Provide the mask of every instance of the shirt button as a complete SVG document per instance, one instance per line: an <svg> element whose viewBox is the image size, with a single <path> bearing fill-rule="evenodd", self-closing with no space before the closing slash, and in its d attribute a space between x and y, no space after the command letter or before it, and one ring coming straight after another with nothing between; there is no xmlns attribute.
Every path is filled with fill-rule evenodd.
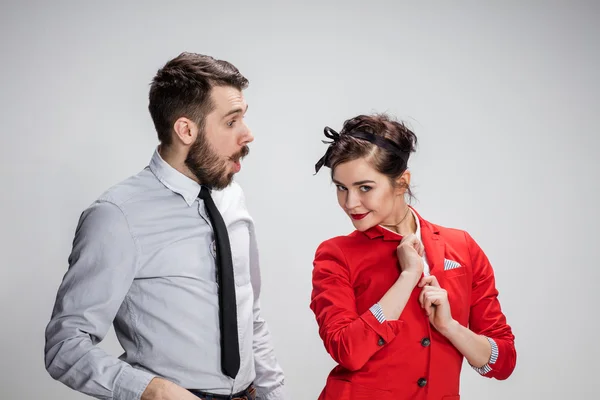
<svg viewBox="0 0 600 400"><path fill-rule="evenodd" d="M427 382L428 381L424 378L420 378L417 383L418 383L419 388L420 387L422 387L426 386Z"/></svg>
<svg viewBox="0 0 600 400"><path fill-rule="evenodd" d="M380 337L378 341L378 345L381 346L383 346L385 343L384 339Z"/></svg>
<svg viewBox="0 0 600 400"><path fill-rule="evenodd" d="M430 344L431 343L429 338L426 337L421 340L421 345L424 347L428 347Z"/></svg>

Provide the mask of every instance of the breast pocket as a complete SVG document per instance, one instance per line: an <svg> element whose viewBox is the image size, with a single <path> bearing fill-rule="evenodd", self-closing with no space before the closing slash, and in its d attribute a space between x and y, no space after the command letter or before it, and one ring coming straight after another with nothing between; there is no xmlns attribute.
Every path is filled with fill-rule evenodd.
<svg viewBox="0 0 600 400"><path fill-rule="evenodd" d="M186 282L195 281L200 282L204 285L216 285L216 273L214 251L210 251L215 246L211 244L211 236L207 227L206 232L201 235L187 233L172 238L162 246L153 252L143 252L142 267L138 278L152 278L170 281L182 280Z"/></svg>
<svg viewBox="0 0 600 400"><path fill-rule="evenodd" d="M468 314L470 299L470 291L471 279L466 266L460 266L462 267L446 270L442 272L442 279L443 283L441 285L447 292L453 318L455 319L464 325L468 320Z"/></svg>
<svg viewBox="0 0 600 400"><path fill-rule="evenodd" d="M236 286L243 286L249 284L250 280L250 238L247 224L244 221L240 221L228 226L234 271L235 280Z"/></svg>
<svg viewBox="0 0 600 400"><path fill-rule="evenodd" d="M443 273L445 278L450 278L459 277L466 274L466 268L464 267L460 267L455 269L445 270Z"/></svg>

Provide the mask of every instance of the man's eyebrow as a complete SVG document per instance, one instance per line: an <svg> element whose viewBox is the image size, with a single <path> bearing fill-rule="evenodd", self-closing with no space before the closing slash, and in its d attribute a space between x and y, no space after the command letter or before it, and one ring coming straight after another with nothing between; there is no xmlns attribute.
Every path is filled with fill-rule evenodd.
<svg viewBox="0 0 600 400"><path fill-rule="evenodd" d="M224 115L222 119L224 119L234 114L238 113L247 112L247 111L249 107L250 106L246 105L246 109L244 111L241 107L237 107L231 110L227 113Z"/></svg>

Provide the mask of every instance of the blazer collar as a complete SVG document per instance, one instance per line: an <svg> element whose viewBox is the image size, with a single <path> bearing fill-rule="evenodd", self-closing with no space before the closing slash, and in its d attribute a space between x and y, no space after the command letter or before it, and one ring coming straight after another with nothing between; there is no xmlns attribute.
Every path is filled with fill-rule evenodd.
<svg viewBox="0 0 600 400"><path fill-rule="evenodd" d="M362 232L370 239L374 239L381 238L385 241L401 241L403 236L386 228L379 225L377 225ZM418 231L423 241L425 235L426 236L436 235L432 240L436 240L440 230L434 225L423 219L417 211L413 207L409 207L417 218L418 224Z"/></svg>

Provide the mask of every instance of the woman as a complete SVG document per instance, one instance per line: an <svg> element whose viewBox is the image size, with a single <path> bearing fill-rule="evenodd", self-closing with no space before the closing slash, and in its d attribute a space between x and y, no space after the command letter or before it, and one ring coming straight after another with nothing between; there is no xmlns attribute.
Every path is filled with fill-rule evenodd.
<svg viewBox="0 0 600 400"><path fill-rule="evenodd" d="M483 376L503 380L510 376L516 364L514 337L499 304L492 267L484 253L467 232L441 227L425 220L405 202L405 195L411 195L407 163L410 153L415 151L417 137L407 127L383 115L361 116L345 121L341 134L325 127L325 135L332 140L326 154L316 165L317 173L323 165L331 168L332 180L336 186L339 205L350 218L356 230L347 236L336 237L322 243L315 253L311 307L316 316L320 335L328 352L338 364L330 374L319 400L396 399L458 400L460 375L463 357Z"/></svg>

